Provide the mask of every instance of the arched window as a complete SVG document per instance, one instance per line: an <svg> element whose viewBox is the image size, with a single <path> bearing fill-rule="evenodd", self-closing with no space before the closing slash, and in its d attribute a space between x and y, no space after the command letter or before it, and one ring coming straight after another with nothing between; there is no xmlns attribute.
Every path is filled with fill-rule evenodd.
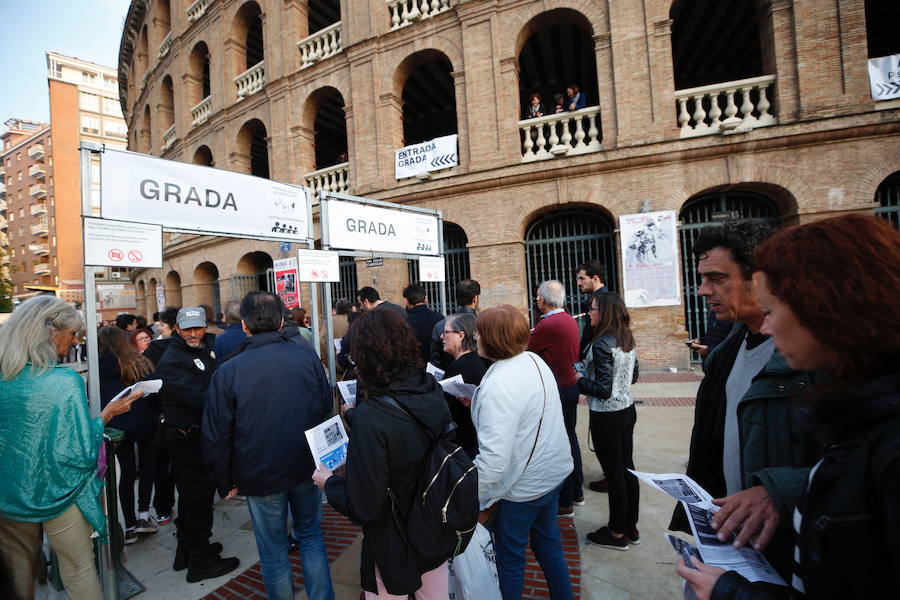
<svg viewBox="0 0 900 600"><path fill-rule="evenodd" d="M321 0L308 3L308 35L312 35L333 24L341 21L341 9L339 0Z"/></svg>
<svg viewBox="0 0 900 600"><path fill-rule="evenodd" d="M573 315L581 312L588 295L579 293L575 280L577 267L587 261L595 258L606 266L607 276L606 286L611 290L617 290L617 278L614 227L613 221L603 212L595 208L580 207L562 209L546 213L535 219L528 227L525 235L528 303L530 314L535 315L534 298L536 288L544 281L557 279L565 285L567 292L566 300L569 311Z"/></svg>
<svg viewBox="0 0 900 600"><path fill-rule="evenodd" d="M896 32L897 25L900 21L900 4L895 0L865 0L865 6L868 54L869 58L882 57L900 53L900 36Z"/></svg>
<svg viewBox="0 0 900 600"><path fill-rule="evenodd" d="M164 310L164 307L160 307L158 303L157 288L158 281L154 278L150 278L146 291L147 293L147 308L148 312L152 317L152 313Z"/></svg>
<svg viewBox="0 0 900 600"><path fill-rule="evenodd" d="M195 105L211 95L210 62L210 53L206 43L201 41L196 44L191 51L189 59L190 83L189 90L189 100L191 105Z"/></svg>
<svg viewBox="0 0 900 600"><path fill-rule="evenodd" d="M146 153L150 153L152 148L151 133L151 117L149 105L145 105L139 135L139 146L140 152Z"/></svg>
<svg viewBox="0 0 900 600"><path fill-rule="evenodd" d="M193 156L192 162L195 164L213 167L214 165L213 156L210 149L204 145L197 148Z"/></svg>
<svg viewBox="0 0 900 600"><path fill-rule="evenodd" d="M149 53L148 30L147 25L144 25L141 30L138 43L137 57L138 77L143 78L145 77L149 66L148 57ZM140 85L140 83L136 81L136 85Z"/></svg>
<svg viewBox="0 0 900 600"><path fill-rule="evenodd" d="M778 211L774 202L767 196L754 191L729 190L727 191L701 194L690 199L684 204L680 216L681 225L679 234L682 259L682 273L686 326L691 339L700 337L706 330L708 319L708 311L705 301L696 294L701 283L697 273L696 260L693 254L694 243L704 227L719 225L726 220L733 218L744 218L763 222L778 223Z"/></svg>
<svg viewBox="0 0 900 600"><path fill-rule="evenodd" d="M421 51L405 61L410 68L410 74L403 86L402 96L403 106L403 133L405 145L415 144L443 136L457 133L457 123L455 89L452 73L453 67L448 58L437 51Z"/></svg>
<svg viewBox="0 0 900 600"><path fill-rule="evenodd" d="M156 0L153 20L156 37L160 44L157 57L162 58L168 51L168 46L171 42L171 13L169 0Z"/></svg>
<svg viewBox="0 0 900 600"><path fill-rule="evenodd" d="M163 140L162 153L170 148L175 141L175 135L174 90L172 78L166 74L161 84L161 93L158 116L159 122L162 126L163 130Z"/></svg>
<svg viewBox="0 0 900 600"><path fill-rule="evenodd" d="M268 136L265 125L259 119L253 119L242 125L237 138L239 161L246 161L244 167L250 174L260 177L269 178Z"/></svg>
<svg viewBox="0 0 900 600"><path fill-rule="evenodd" d="M167 306L179 307L183 307L182 300L181 279L178 271L171 271L166 275L165 284L165 294ZM164 308L160 308L161 312Z"/></svg>
<svg viewBox="0 0 900 600"><path fill-rule="evenodd" d="M137 284L136 297L136 304L137 314L144 315L149 317L147 309L146 288L146 283L141 279Z"/></svg>
<svg viewBox="0 0 900 600"><path fill-rule="evenodd" d="M314 122L315 142L315 168L320 169L347 162L347 132L344 108L345 104L342 95L336 89L329 87L315 91L312 100L318 105Z"/></svg>
<svg viewBox="0 0 900 600"><path fill-rule="evenodd" d="M470 268L467 236L462 227L453 223L443 222L443 249L445 261L445 279L447 307L447 314L454 314L458 308L455 296L455 287L459 281L470 278ZM429 307L433 310L441 312L442 308L440 304L440 284L433 282L424 282L420 281L419 265L418 260L408 260L408 276L410 283L421 283L425 288L427 293Z"/></svg>
<svg viewBox="0 0 900 600"><path fill-rule="evenodd" d="M242 298L251 291L275 291L273 275L273 259L268 253L258 251L245 254L238 262L235 274L232 279L231 297L238 300Z"/></svg>
<svg viewBox="0 0 900 600"><path fill-rule="evenodd" d="M227 45L231 54L233 63L233 74L238 100L252 95L262 89L265 84L263 22L260 6L254 1L244 3L237 12L232 26L231 37Z"/></svg>
<svg viewBox="0 0 900 600"><path fill-rule="evenodd" d="M213 307L213 312L217 313L221 311L221 299L219 277L219 272L215 264L208 262L203 262L196 267L193 274L194 305L207 304Z"/></svg>
<svg viewBox="0 0 900 600"><path fill-rule="evenodd" d="M878 187L875 196L875 202L879 204L875 209L875 214L887 220L896 228L900 231L900 171L897 171L886 178Z"/></svg>

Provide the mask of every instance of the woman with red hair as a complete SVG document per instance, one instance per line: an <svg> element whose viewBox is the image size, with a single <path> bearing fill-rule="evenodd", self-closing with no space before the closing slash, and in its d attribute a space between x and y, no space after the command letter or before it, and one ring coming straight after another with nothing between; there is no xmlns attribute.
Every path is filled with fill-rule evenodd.
<svg viewBox="0 0 900 600"><path fill-rule="evenodd" d="M696 561L692 569L680 560L677 572L691 584L699 599L762 598L900 598L900 369L900 234L879 218L860 215L846 215L783 230L759 246L754 255L757 272L753 275L758 297L767 314L761 332L771 336L792 369L829 371L832 380L811 393L806 401L814 428L826 446L825 455L811 472L793 520L796 544L793 577L783 592L756 589L741 576Z"/></svg>

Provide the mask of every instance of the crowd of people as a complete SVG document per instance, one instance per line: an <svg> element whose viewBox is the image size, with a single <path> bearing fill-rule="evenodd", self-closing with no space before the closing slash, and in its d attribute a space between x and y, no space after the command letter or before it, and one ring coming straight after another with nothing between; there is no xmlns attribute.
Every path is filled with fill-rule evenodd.
<svg viewBox="0 0 900 600"><path fill-rule="evenodd" d="M592 259L571 274L584 302L578 315L569 314L565 282L546 280L535 289L535 327L512 305L481 307L481 285L469 278L456 284L457 313L445 316L429 308L425 287L412 283L402 291L406 308L385 300L370 286L335 304L333 317L344 377L357 380L357 402L340 407L350 435L345 466L337 473L315 462L303 433L332 415L335 399L302 309L287 311L276 294L255 291L227 305L218 325L208 307L166 308L149 326L130 314L99 330L101 415L90 418L82 377L59 363L84 330L81 314L59 298L41 296L22 303L0 331L0 571L0 596L32 598L41 527L59 559L61 576L71 599L100 598L90 535L109 535L98 497L107 464L102 438L104 425L124 431L117 449L126 544L152 534L174 514L178 543L172 566L192 583L229 573L239 566L212 537L215 495L246 498L269 598L294 598L289 550L300 550L305 591L311 600L335 598L321 527L322 499L363 528L360 585L367 598L447 599L448 556L426 556L410 541L403 517L411 512L426 459L435 439L449 434L477 471L478 520L492 531L499 591L505 600L520 599L525 581L525 550L530 546L544 573L551 599L572 599L572 583L562 548L559 520L572 517L586 490L608 495L608 520L586 535L587 545L622 551L640 542L638 481L634 474L633 444L637 415L630 388L639 376L639 350L623 298L606 288L604 264ZM676 568L698 599L900 597L900 304L900 234L878 218L848 215L773 231L763 224L738 220L702 230L693 248L702 283L698 291L716 318L714 338L689 342L704 358L705 376L698 391L687 473L716 499L713 525L721 542L760 549L788 586L752 583L739 574L691 559ZM577 430L579 399L588 404L588 431L605 479L585 483ZM447 394L431 373L435 368L476 387L470 398ZM134 381L162 379L159 394L115 397ZM679 504L669 528L691 532Z"/></svg>

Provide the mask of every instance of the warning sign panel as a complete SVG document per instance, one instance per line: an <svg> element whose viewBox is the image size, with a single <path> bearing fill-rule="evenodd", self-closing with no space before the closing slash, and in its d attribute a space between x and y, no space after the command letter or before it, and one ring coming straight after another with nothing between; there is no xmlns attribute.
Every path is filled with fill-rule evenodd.
<svg viewBox="0 0 900 600"><path fill-rule="evenodd" d="M151 225L86 217L84 221L84 242L85 264L91 266L110 266L159 268L163 267L162 254L162 227L158 225Z"/></svg>

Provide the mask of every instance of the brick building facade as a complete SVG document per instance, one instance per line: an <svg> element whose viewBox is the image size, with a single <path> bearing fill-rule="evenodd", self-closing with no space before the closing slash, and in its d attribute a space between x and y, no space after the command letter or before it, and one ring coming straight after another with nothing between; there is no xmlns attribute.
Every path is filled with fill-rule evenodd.
<svg viewBox="0 0 900 600"><path fill-rule="evenodd" d="M309 3L305 0L133 0L120 47L119 82L132 150L324 189L441 210L469 272L483 287L482 306L509 303L528 310L534 286L549 275L561 279L575 292L573 267L587 257L605 259L610 286L617 289L622 269L617 226L619 215L673 209L680 217L679 249L687 257L697 227L732 213L787 225L851 211L877 212L897 220L900 161L900 100L874 102L869 90L867 59L900 52L900 42L883 23L896 22L897 4L888 0L749 0L736 4L697 0L498 2L483 0L349 0ZM211 303L217 307L257 286L265 286L272 259L281 257L277 244L182 235L167 236L165 268L133 271L139 311L150 313L158 308L156 286L161 283L165 304ZM690 359L682 340L703 330L704 308L696 302L692 260L681 256L682 305L632 310L642 362L650 367L686 366ZM459 166L408 179L395 179L394 152L405 145L457 133ZM396 258L375 269L346 261L346 289L374 283L394 302L416 270ZM588 98L585 108L555 115L552 96L574 82ZM540 93L545 116L525 119L530 94Z"/></svg>

